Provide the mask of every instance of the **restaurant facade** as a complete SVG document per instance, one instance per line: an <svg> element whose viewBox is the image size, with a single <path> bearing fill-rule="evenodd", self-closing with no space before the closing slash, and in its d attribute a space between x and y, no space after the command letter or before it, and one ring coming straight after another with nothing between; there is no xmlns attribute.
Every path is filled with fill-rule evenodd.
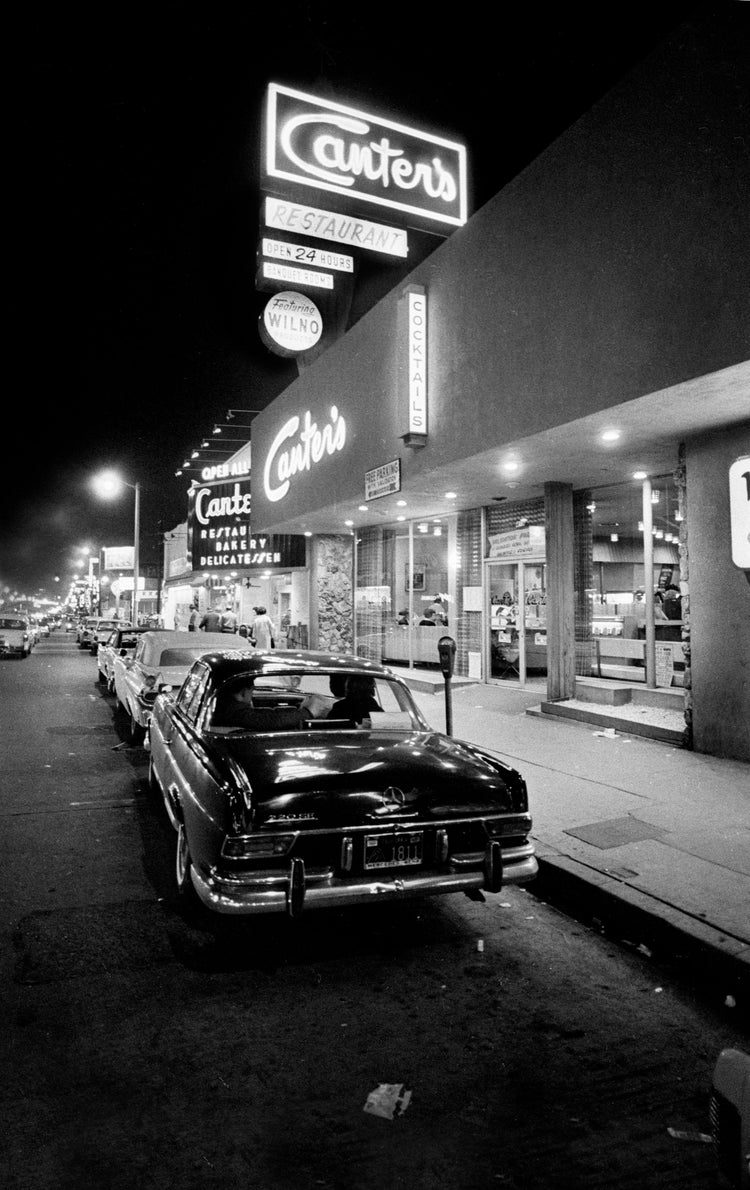
<svg viewBox="0 0 750 1190"><path fill-rule="evenodd" d="M682 691L688 747L750 760L750 331L748 106L741 84L742 39L731 21L690 28L661 47L480 210L462 223L400 285L301 369L299 377L253 421L252 524L270 534L306 535L309 645L357 653L407 668L435 667L441 634L456 641L456 673L477 681L539 686L548 701L571 699L583 681L627 682Z"/></svg>

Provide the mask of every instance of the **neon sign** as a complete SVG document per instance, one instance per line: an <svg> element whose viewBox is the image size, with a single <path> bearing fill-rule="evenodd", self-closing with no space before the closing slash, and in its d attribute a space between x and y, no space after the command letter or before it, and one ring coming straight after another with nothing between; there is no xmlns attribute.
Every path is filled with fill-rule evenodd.
<svg viewBox="0 0 750 1190"><path fill-rule="evenodd" d="M269 85L266 119L266 176L321 190L326 190L421 217L439 224L462 226L467 220L466 150L465 146L401 124L276 84Z"/></svg>
<svg viewBox="0 0 750 1190"><path fill-rule="evenodd" d="M306 471L310 472L317 463L343 449L346 442L346 423L334 405L330 411L330 422L320 430L309 410L305 413L300 431L301 418L296 415L287 420L275 437L269 450L263 470L264 491L269 501L276 502L283 499L289 491L293 478ZM290 442L296 434L297 442Z"/></svg>

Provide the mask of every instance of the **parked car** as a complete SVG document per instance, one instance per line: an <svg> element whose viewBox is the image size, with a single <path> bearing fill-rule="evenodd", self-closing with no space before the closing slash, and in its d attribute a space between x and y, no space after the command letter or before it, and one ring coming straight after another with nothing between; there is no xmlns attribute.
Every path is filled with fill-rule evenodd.
<svg viewBox="0 0 750 1190"><path fill-rule="evenodd" d="M490 751L431 730L405 682L383 666L350 656L288 651L262 653L246 650L212 653L196 661L180 690L157 696L148 734L150 788L160 793L176 835L176 880L179 893L222 915L285 913L296 916L299 911L463 892L471 896L530 881L537 873L526 784L522 776ZM353 687L371 685L366 707L353 708ZM339 699L331 690L344 681L347 694Z"/></svg>
<svg viewBox="0 0 750 1190"><path fill-rule="evenodd" d="M91 630L89 630L88 641L88 647L93 656L97 656L98 652L99 644L107 638L114 629L121 627L127 628L131 627L131 621L108 618L100 618L96 622Z"/></svg>
<svg viewBox="0 0 750 1190"><path fill-rule="evenodd" d="M38 625L40 638L49 638L51 634L50 619L45 616L40 616L37 621Z"/></svg>
<svg viewBox="0 0 750 1190"><path fill-rule="evenodd" d="M719 1169L728 1186L748 1190L750 1186L750 1053L728 1047L720 1052L713 1072L709 1111L711 1128Z"/></svg>
<svg viewBox="0 0 750 1190"><path fill-rule="evenodd" d="M113 663L114 675L114 690L117 701L130 718L130 740L135 744L143 742L157 695L164 688L179 689L194 661L205 653L218 648L247 647L246 641L237 634L213 633L194 633L172 630L147 630L140 635L134 654L126 657L115 655Z"/></svg>
<svg viewBox="0 0 750 1190"><path fill-rule="evenodd" d="M83 635L89 633L91 629L96 623L99 617L84 617L78 623L76 631L76 638L77 642L81 648L87 647Z"/></svg>
<svg viewBox="0 0 750 1190"><path fill-rule="evenodd" d="M0 655L27 658L31 652L33 645L32 629L28 617L21 615L6 615L0 617Z"/></svg>
<svg viewBox="0 0 750 1190"><path fill-rule="evenodd" d="M105 639L99 642L97 651L98 679L100 683L105 685L110 693L114 693L114 659L117 654L122 658L133 655L138 642L139 637L146 629L122 625L109 632Z"/></svg>

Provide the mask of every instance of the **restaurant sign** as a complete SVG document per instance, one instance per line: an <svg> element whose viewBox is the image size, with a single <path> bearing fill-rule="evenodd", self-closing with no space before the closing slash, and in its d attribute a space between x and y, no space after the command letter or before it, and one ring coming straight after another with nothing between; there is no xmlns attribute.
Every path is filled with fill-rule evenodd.
<svg viewBox="0 0 750 1190"><path fill-rule="evenodd" d="M488 559L493 560L543 559L545 555L545 530L543 526L526 526L488 536Z"/></svg>
<svg viewBox="0 0 750 1190"><path fill-rule="evenodd" d="M238 481L233 483L197 487L189 493L188 526L188 549L194 571L235 569L240 570L301 566L305 565L305 541L303 536L258 534L252 532L250 522L250 481Z"/></svg>
<svg viewBox="0 0 750 1190"><path fill-rule="evenodd" d="M273 296L266 304L260 325L261 336L266 345L278 355L289 356L304 353L316 345L322 335L323 323L320 311L312 299L296 291L286 290Z"/></svg>
<svg viewBox="0 0 750 1190"><path fill-rule="evenodd" d="M277 84L269 85L266 109L264 173L269 181L331 192L351 200L351 205L366 203L420 217L438 225L461 226L467 221L467 175L465 146L372 114Z"/></svg>

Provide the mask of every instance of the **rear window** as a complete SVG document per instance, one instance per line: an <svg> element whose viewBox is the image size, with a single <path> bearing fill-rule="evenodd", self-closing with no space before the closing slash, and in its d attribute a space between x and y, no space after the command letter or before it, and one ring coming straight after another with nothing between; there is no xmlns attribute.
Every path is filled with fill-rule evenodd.
<svg viewBox="0 0 750 1190"><path fill-rule="evenodd" d="M165 667L174 666L191 665L197 658L203 650L186 649L165 649L161 654L159 664Z"/></svg>
<svg viewBox="0 0 750 1190"><path fill-rule="evenodd" d="M4 618L0 618L0 629L4 629L8 630L13 629L18 629L22 630L27 627L26 623L23 619L6 617Z"/></svg>

